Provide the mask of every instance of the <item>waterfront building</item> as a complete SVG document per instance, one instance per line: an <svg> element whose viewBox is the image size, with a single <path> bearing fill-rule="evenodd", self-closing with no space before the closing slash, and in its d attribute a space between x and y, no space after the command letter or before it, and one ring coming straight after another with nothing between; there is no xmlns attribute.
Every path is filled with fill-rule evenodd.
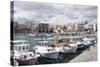
<svg viewBox="0 0 100 67"><path fill-rule="evenodd" d="M84 24L82 23L78 23L78 32L83 32L84 30Z"/></svg>
<svg viewBox="0 0 100 67"><path fill-rule="evenodd" d="M13 22L13 32L16 33L30 33L31 31L31 26L30 25L22 24L17 23Z"/></svg>
<svg viewBox="0 0 100 67"><path fill-rule="evenodd" d="M38 34L39 33L53 33L53 28L51 28L49 24L45 23L39 23L37 27Z"/></svg>

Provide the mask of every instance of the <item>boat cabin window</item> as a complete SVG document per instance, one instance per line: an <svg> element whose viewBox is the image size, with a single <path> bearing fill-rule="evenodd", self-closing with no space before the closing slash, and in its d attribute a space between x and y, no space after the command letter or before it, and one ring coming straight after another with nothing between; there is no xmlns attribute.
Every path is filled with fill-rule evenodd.
<svg viewBox="0 0 100 67"><path fill-rule="evenodd" d="M64 41L61 39L57 41L59 42L57 43L62 43Z"/></svg>
<svg viewBox="0 0 100 67"><path fill-rule="evenodd" d="M18 50L21 50L21 46L20 45Z"/></svg>
<svg viewBox="0 0 100 67"><path fill-rule="evenodd" d="M32 54L29 55L32 56Z"/></svg>
<svg viewBox="0 0 100 67"><path fill-rule="evenodd" d="M39 43L39 42L36 44L43 46L45 45L46 46L50 43Z"/></svg>
<svg viewBox="0 0 100 67"><path fill-rule="evenodd" d="M28 49L28 46L26 46L26 49Z"/></svg>
<svg viewBox="0 0 100 67"><path fill-rule="evenodd" d="M25 50L25 46L23 46L23 50Z"/></svg>
<svg viewBox="0 0 100 67"><path fill-rule="evenodd" d="M45 47L47 45L45 42Z"/></svg>
<svg viewBox="0 0 100 67"><path fill-rule="evenodd" d="M28 56L24 55L24 59L28 58L26 57Z"/></svg>
<svg viewBox="0 0 100 67"><path fill-rule="evenodd" d="M71 41L82 41L82 38L70 38Z"/></svg>
<svg viewBox="0 0 100 67"><path fill-rule="evenodd" d="M54 49L47 49L48 51L52 51Z"/></svg>
<svg viewBox="0 0 100 67"><path fill-rule="evenodd" d="M19 50L17 51L21 50L21 47L17 46L14 46L14 50Z"/></svg>
<svg viewBox="0 0 100 67"><path fill-rule="evenodd" d="M66 44L64 44L64 46L68 47L72 47L70 45Z"/></svg>

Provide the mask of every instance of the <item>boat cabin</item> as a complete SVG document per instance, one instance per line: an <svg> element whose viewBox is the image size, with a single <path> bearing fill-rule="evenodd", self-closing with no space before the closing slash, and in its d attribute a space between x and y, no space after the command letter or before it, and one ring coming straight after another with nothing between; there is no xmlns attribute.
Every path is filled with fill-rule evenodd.
<svg viewBox="0 0 100 67"><path fill-rule="evenodd" d="M84 40L84 45L95 45L96 44L96 40L94 39L86 38L82 39Z"/></svg>
<svg viewBox="0 0 100 67"><path fill-rule="evenodd" d="M49 45L49 41L38 41L37 45L42 46L48 46Z"/></svg>
<svg viewBox="0 0 100 67"><path fill-rule="evenodd" d="M25 60L32 59L32 57L35 57L35 54L32 52L25 52L21 53L21 54L19 58L21 60Z"/></svg>
<svg viewBox="0 0 100 67"><path fill-rule="evenodd" d="M14 50L18 51L19 52L24 52L29 51L29 42L25 40L17 40L13 41L13 46Z"/></svg>

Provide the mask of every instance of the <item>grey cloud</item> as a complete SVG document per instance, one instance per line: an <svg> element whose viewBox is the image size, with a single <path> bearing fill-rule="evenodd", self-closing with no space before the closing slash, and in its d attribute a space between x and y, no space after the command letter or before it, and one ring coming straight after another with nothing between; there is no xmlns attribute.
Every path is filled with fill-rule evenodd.
<svg viewBox="0 0 100 67"><path fill-rule="evenodd" d="M81 16L81 19L85 19L89 20L93 19L91 20L96 20L97 16L97 6L93 6L83 5L73 5L61 4L57 4L43 3L24 1L14 1L15 12L16 11L14 14L17 16L14 18L19 17L24 18L31 17L27 19L29 19L33 21L35 21L35 19L40 20L38 21L44 20L49 21L49 20L57 15L64 15L65 17L63 18L66 18L70 20L77 20L75 19L79 20Z"/></svg>
<svg viewBox="0 0 100 67"><path fill-rule="evenodd" d="M16 5L14 6L25 11L35 11L39 13L56 13L57 11L58 10L53 7L52 6L52 5L44 3L38 3L36 2L34 3L26 1L25 2L21 1L15 1L14 5Z"/></svg>

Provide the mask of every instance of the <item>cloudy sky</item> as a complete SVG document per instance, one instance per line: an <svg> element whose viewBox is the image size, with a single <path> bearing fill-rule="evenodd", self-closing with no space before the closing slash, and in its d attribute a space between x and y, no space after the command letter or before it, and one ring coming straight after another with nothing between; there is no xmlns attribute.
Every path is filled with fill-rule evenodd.
<svg viewBox="0 0 100 67"><path fill-rule="evenodd" d="M72 22L72 23L81 21L85 21L87 20L89 22L93 23L97 21L97 7L95 6L79 5L75 5L63 4L59 4L45 3L37 2L21 1L14 1L14 9L12 9L14 12L14 21L21 23L31 22L40 23L45 23L60 24L64 24Z"/></svg>

